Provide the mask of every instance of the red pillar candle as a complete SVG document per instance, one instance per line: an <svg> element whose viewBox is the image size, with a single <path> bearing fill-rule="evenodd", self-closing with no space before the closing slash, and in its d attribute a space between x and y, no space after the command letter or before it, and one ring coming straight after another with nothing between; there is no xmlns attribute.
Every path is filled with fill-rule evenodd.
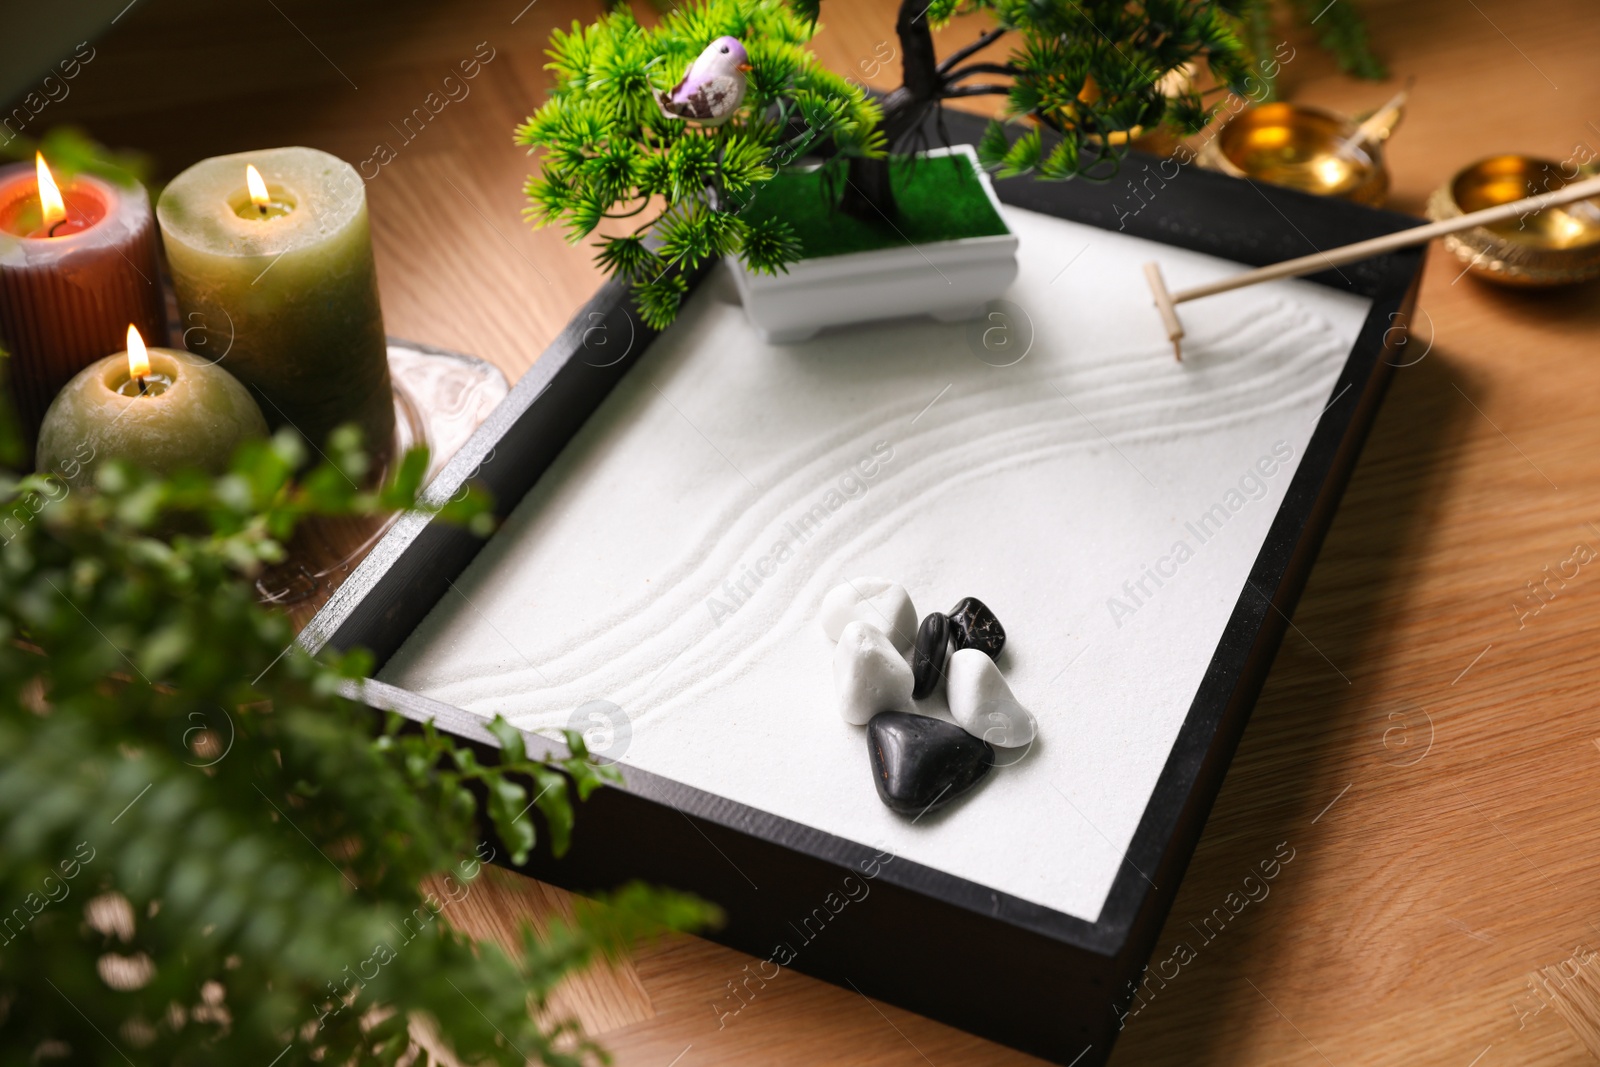
<svg viewBox="0 0 1600 1067"><path fill-rule="evenodd" d="M37 164L0 168L0 344L9 354L9 386L30 450L46 410L60 389L82 368L121 348L130 322L156 344L164 343L168 332L158 265L156 232L150 199L142 186L120 187L82 173L57 189L41 158Z"/></svg>

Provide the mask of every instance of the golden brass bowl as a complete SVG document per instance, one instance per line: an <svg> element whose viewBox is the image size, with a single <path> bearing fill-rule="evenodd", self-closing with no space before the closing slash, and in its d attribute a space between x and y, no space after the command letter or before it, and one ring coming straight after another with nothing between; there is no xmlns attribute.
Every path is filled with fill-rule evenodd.
<svg viewBox="0 0 1600 1067"><path fill-rule="evenodd" d="M1575 283L1600 276L1600 201L1589 199L1445 237L1444 244L1475 276L1510 286L1541 287ZM1428 205L1429 218L1446 219L1560 188L1588 174L1581 168L1521 155L1509 154L1486 158L1467 167L1433 194Z"/></svg>
<svg viewBox="0 0 1600 1067"><path fill-rule="evenodd" d="M1321 108L1279 102L1248 108L1224 123L1198 154L1202 164L1237 177L1247 177L1320 195L1339 197L1373 206L1381 206L1388 191L1389 180L1379 139L1349 145L1358 125L1349 118Z"/></svg>

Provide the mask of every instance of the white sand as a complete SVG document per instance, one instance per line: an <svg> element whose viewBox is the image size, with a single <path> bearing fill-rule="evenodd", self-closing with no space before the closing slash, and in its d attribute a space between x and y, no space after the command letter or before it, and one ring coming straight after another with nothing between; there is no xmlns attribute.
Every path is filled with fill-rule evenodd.
<svg viewBox="0 0 1600 1067"><path fill-rule="evenodd" d="M613 700L631 717L625 762L1088 920L1096 919L1192 698L1369 303L1304 282L1281 282L1185 305L1186 363L1175 364L1142 281L1140 263L1159 258L1174 289L1237 270L1237 265L1018 210L1007 211L1022 239L1021 274L1010 295L1038 332L1028 356L1009 368L980 362L968 342L980 329L917 320L832 333L797 347L765 347L747 325L725 274L714 277L621 384L384 671L382 679L486 716L501 712L528 729L561 727L585 700ZM1018 764L1000 769L965 799L913 825L882 806L871 783L863 728L842 723L832 698L831 647L815 620L821 597L844 577L884 574L905 583L922 614L975 594L995 610L1010 637L1000 664L1016 696L1037 714L1041 738ZM1162 564L1170 577L1124 592L1183 538L1193 557ZM1219 503L1228 517L1204 543L1185 526ZM1252 500L1238 488L1264 456L1275 469ZM941 689L922 708L946 716ZM804 539L794 533L808 511L817 516Z"/></svg>

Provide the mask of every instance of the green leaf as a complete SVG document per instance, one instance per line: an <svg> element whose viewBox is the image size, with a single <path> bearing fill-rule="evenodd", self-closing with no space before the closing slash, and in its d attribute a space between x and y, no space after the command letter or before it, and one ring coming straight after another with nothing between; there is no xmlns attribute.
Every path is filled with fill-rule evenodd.
<svg viewBox="0 0 1600 1067"><path fill-rule="evenodd" d="M636 168L636 153L632 145L619 139L608 143L595 155L586 160L582 166L583 181L595 201L610 204L631 198Z"/></svg>
<svg viewBox="0 0 1600 1067"><path fill-rule="evenodd" d="M598 197L585 192L576 196L574 203L566 210L566 238L569 243L576 244L594 230L600 224L608 203Z"/></svg>
<svg viewBox="0 0 1600 1067"><path fill-rule="evenodd" d="M1309 0L1295 0L1295 7L1303 22L1316 30L1320 44L1334 56L1341 70L1357 77L1372 80L1381 80L1387 77L1386 65L1371 50L1362 18L1352 0L1340 0L1328 5L1316 4Z"/></svg>
<svg viewBox="0 0 1600 1067"><path fill-rule="evenodd" d="M505 776L497 775L488 780L488 808L495 830L509 849L512 862L519 865L525 863L536 841L536 833L532 820L524 813L528 802L526 788Z"/></svg>
<svg viewBox="0 0 1600 1067"><path fill-rule="evenodd" d="M142 153L129 151L114 151L98 143L83 130L70 126L51 127L37 143L29 137L12 135L0 147L0 157L32 162L36 151L45 156L58 179L69 179L79 173L88 173L126 187L144 184L155 195L161 187L155 180L155 168L150 157Z"/></svg>
<svg viewBox="0 0 1600 1067"><path fill-rule="evenodd" d="M141 672L152 679L161 679L189 653L194 644L193 635L185 620L175 619L168 624L156 630L143 642L137 656Z"/></svg>
<svg viewBox="0 0 1600 1067"><path fill-rule="evenodd" d="M688 136L673 144L667 154L667 162L671 199L679 202L699 194L710 184L717 174L717 145L711 137Z"/></svg>
<svg viewBox="0 0 1600 1067"><path fill-rule="evenodd" d="M671 191L672 173L667 157L659 153L642 155L637 161L634 179L635 185L641 195L666 195Z"/></svg>
<svg viewBox="0 0 1600 1067"><path fill-rule="evenodd" d="M1042 138L1039 130L1036 128L1029 131L1012 144L1001 161L998 173L1001 178L1018 176L1029 172L1039 165L1042 152Z"/></svg>
<svg viewBox="0 0 1600 1067"><path fill-rule="evenodd" d="M569 847L574 820L574 814L566 793L566 780L559 772L536 768L533 772L536 787L535 802L545 819L550 838L552 854L558 858L566 854Z"/></svg>
<svg viewBox="0 0 1600 1067"><path fill-rule="evenodd" d="M737 194L769 180L774 176L775 170L770 164L771 149L765 144L740 135L729 138L724 147L720 164L720 187L726 193Z"/></svg>
<svg viewBox="0 0 1600 1067"><path fill-rule="evenodd" d="M502 760L508 764L522 764L528 760L525 739L521 730L514 726L501 716L497 715L484 727L499 743L502 750Z"/></svg>
<svg viewBox="0 0 1600 1067"><path fill-rule="evenodd" d="M609 275L627 278L635 278L649 271L659 270L657 256L647 249L643 235L635 235L603 238L599 246L600 250L596 256L596 261Z"/></svg>
<svg viewBox="0 0 1600 1067"><path fill-rule="evenodd" d="M429 450L424 446L416 446L407 450L396 465L380 495L381 502L385 507L398 508L409 506L417 499L429 467Z"/></svg>
<svg viewBox="0 0 1600 1067"><path fill-rule="evenodd" d="M742 262L751 270L758 273L771 274L786 270L786 264L799 260L803 252L799 238L790 224L780 218L769 217L747 224L742 243Z"/></svg>
<svg viewBox="0 0 1600 1067"><path fill-rule="evenodd" d="M1040 178L1048 180L1064 180L1077 176L1080 170L1079 154L1081 145L1075 135L1070 134L1063 137L1044 160L1039 164L1038 171Z"/></svg>
<svg viewBox="0 0 1600 1067"><path fill-rule="evenodd" d="M687 283L679 273L669 270L651 281L638 283L633 286L633 294L641 320L652 329L663 330L673 321L687 288Z"/></svg>
<svg viewBox="0 0 1600 1067"><path fill-rule="evenodd" d="M20 423L12 403L7 385L10 371L10 356L0 340L0 470L7 468L19 468L24 466L23 456L25 451Z"/></svg>
<svg viewBox="0 0 1600 1067"><path fill-rule="evenodd" d="M987 168L996 168L1002 166L1010 149L1010 142L1003 123L997 120L990 120L976 148L981 163Z"/></svg>

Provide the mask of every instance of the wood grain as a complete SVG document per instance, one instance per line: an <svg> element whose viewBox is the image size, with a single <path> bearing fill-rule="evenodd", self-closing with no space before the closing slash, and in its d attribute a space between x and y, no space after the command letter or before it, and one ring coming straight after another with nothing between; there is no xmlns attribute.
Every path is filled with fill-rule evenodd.
<svg viewBox="0 0 1600 1067"><path fill-rule="evenodd" d="M1600 942L1600 751L1592 635L1600 617L1600 568L1591 562L1541 588L1537 614L1525 583L1545 583L1581 543L1600 551L1600 463L1593 444L1600 419L1600 287L1529 294L1489 289L1434 250L1414 338L1328 539L1166 927L1156 961L1184 941L1195 953L1129 1022L1113 1061L1119 1064L1568 1065L1594 1062L1566 1023L1527 991L1529 974ZM599 282L586 251L520 222L526 161L511 143L511 127L543 98L542 48L551 28L595 17L601 5L577 0L499 0L483 3L142 0L124 16L51 118L82 123L108 142L152 150L169 176L202 156L280 143L312 144L358 163L393 141L396 155L369 184L385 318L392 333L484 356L517 378ZM1417 77L1407 118L1391 144L1392 206L1419 214L1429 192L1458 168L1485 155L1520 150L1559 160L1600 149L1600 26L1585 0L1368 0L1362 7L1394 77L1380 85L1347 80L1296 30L1281 84L1289 98L1354 111L1379 105L1408 75ZM1029 1062L1025 1057L850 992L787 971L720 1026L716 1009L750 959L696 938L675 938L637 953L631 966L576 978L564 1000L629 1065L866 1063L946 1066ZM833 67L890 88L898 70L871 68L891 24L888 0L828 4L817 51ZM494 936L562 906L561 892L496 873L460 907L463 927ZM394 128L482 41L496 50L462 101L450 104L408 143ZM1294 855L1267 889L1206 939L1199 927L1283 841ZM944 49L977 34L968 24L945 34ZM995 996L1005 996L1005 961L995 961Z"/></svg>

